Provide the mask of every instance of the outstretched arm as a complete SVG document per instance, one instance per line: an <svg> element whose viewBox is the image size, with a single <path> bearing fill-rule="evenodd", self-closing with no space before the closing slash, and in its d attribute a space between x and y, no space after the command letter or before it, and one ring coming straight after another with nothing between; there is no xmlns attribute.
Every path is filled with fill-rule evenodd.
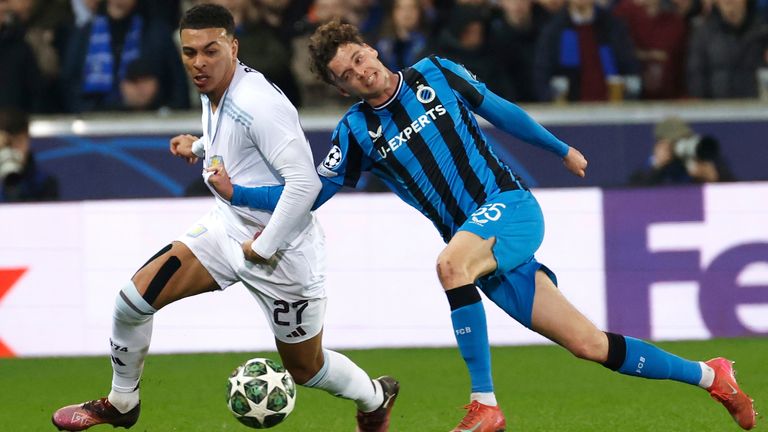
<svg viewBox="0 0 768 432"><path fill-rule="evenodd" d="M517 105L502 98L491 91L487 91L483 100L477 109L478 113L489 121L495 126L523 141L533 144L557 154L561 157L566 168L574 174L580 177L584 177L586 173L587 161L580 151L564 143L536 121Z"/></svg>
<svg viewBox="0 0 768 432"><path fill-rule="evenodd" d="M532 118L523 110L515 104L495 94L462 66L445 59L433 57L432 61L441 70L451 86L473 111L480 115L498 128L525 142L532 144L550 151L561 157L566 168L577 176L584 177L587 161L578 150L569 146L555 136Z"/></svg>
<svg viewBox="0 0 768 432"><path fill-rule="evenodd" d="M234 190L230 200L232 205L241 206L269 211L274 211L284 189L284 185L253 187L245 187L238 185L233 185ZM322 186L321 190L312 206L312 210L315 210L332 197L341 187L341 186L321 176L320 179Z"/></svg>
<svg viewBox="0 0 768 432"><path fill-rule="evenodd" d="M475 111L495 126L521 140L535 145L555 153L563 159L567 155L569 146L556 137L518 106L488 90L485 94L482 102Z"/></svg>

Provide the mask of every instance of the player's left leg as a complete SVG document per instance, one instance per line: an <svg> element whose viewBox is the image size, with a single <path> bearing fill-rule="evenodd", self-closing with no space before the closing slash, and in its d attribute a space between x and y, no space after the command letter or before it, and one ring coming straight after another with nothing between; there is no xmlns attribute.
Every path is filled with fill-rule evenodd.
<svg viewBox="0 0 768 432"><path fill-rule="evenodd" d="M321 389L335 396L353 400L357 405L358 430L364 432L385 432L389 424L389 415L399 390L399 384L394 378L384 376L372 381L366 372L345 356L322 347L322 333L326 306L324 264L325 257L323 232L318 224L306 232L300 242L281 254L274 267L267 268L245 265L239 275L261 307L271 324L278 351L286 368L299 385Z"/></svg>
<svg viewBox="0 0 768 432"><path fill-rule="evenodd" d="M745 429L751 429L755 422L755 414L751 401L739 388L734 379L730 362L720 359L714 359L708 362L691 361L667 352L647 342L631 337L601 331L567 300L544 271L538 270L535 275L535 290L530 328L566 348L577 357L600 363L610 369L626 375L641 377L649 379L668 379L699 386L709 391L712 396L723 403L739 425Z"/></svg>

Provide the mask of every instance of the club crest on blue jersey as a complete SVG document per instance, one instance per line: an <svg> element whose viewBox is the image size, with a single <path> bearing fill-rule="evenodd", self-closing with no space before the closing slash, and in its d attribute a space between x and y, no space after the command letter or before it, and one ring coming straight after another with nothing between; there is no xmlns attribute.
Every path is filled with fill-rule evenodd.
<svg viewBox="0 0 768 432"><path fill-rule="evenodd" d="M423 104L427 104L431 102L435 99L436 95L434 89L428 86L422 84L418 86L416 92L416 96L417 100Z"/></svg>

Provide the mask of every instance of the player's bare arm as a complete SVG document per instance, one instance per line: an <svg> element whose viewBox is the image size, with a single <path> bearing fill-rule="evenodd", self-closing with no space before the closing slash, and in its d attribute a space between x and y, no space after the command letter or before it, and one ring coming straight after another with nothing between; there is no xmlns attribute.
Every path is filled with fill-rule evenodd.
<svg viewBox="0 0 768 432"><path fill-rule="evenodd" d="M574 147L570 147L567 154L563 159L563 163L568 170L574 174L580 177L585 177L586 172L586 168L588 164L587 160L581 152Z"/></svg>
<svg viewBox="0 0 768 432"><path fill-rule="evenodd" d="M218 165L207 168L205 170L212 173L208 178L208 182L216 191L221 196L228 201L231 201L234 189L228 174L223 163L218 164Z"/></svg>
<svg viewBox="0 0 768 432"><path fill-rule="evenodd" d="M199 138L189 134L183 134L173 137L170 141L170 152L174 155L185 159L189 163L194 165L200 159L193 151L193 143Z"/></svg>

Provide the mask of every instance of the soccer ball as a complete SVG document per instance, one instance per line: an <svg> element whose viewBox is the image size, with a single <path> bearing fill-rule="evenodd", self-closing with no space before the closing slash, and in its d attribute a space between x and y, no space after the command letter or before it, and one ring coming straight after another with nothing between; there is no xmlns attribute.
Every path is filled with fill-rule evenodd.
<svg viewBox="0 0 768 432"><path fill-rule="evenodd" d="M294 407L296 396L296 387L292 377L279 362L270 359L260 358L254 358L237 367L228 378L227 393L227 405L237 420L247 426L259 429L272 427L280 423L290 414Z"/></svg>

